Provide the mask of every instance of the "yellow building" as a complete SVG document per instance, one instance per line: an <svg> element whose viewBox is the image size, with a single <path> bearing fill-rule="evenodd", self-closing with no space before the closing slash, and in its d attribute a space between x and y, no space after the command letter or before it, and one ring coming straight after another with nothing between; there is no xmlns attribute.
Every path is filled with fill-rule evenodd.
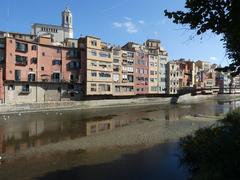
<svg viewBox="0 0 240 180"><path fill-rule="evenodd" d="M113 56L111 48L105 43L101 41L101 39L96 37L90 36L86 36L88 37L80 38L80 47L84 46L86 53L86 95L112 95L113 93Z"/></svg>

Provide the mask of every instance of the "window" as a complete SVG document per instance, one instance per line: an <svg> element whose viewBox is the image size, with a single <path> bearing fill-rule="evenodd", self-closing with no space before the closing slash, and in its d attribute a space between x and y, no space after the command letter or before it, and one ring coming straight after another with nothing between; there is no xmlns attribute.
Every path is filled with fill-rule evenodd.
<svg viewBox="0 0 240 180"><path fill-rule="evenodd" d="M154 75L156 73L154 71L150 71L150 75Z"/></svg>
<svg viewBox="0 0 240 180"><path fill-rule="evenodd" d="M57 53L61 53L61 49L58 48L57 51Z"/></svg>
<svg viewBox="0 0 240 180"><path fill-rule="evenodd" d="M42 52L42 56L45 56L45 52Z"/></svg>
<svg viewBox="0 0 240 180"><path fill-rule="evenodd" d="M25 52L29 51L28 50L28 44L16 42L16 51Z"/></svg>
<svg viewBox="0 0 240 180"><path fill-rule="evenodd" d="M93 134L97 133L97 126L95 125L91 125L90 130L91 133Z"/></svg>
<svg viewBox="0 0 240 180"><path fill-rule="evenodd" d="M16 55L16 65L27 65L27 57L23 56Z"/></svg>
<svg viewBox="0 0 240 180"><path fill-rule="evenodd" d="M97 41L96 40L92 40L91 43L92 46L97 46Z"/></svg>
<svg viewBox="0 0 240 180"><path fill-rule="evenodd" d="M75 58L80 56L80 53L78 49L72 49L67 52L67 56L71 58ZM74 44L74 43L73 42L73 44Z"/></svg>
<svg viewBox="0 0 240 180"><path fill-rule="evenodd" d="M91 74L92 77L97 77L97 72L96 71L92 71Z"/></svg>
<svg viewBox="0 0 240 180"><path fill-rule="evenodd" d="M52 65L61 65L62 61L60 60L53 60L52 63Z"/></svg>
<svg viewBox="0 0 240 180"><path fill-rule="evenodd" d="M99 88L98 86L99 92L109 92L111 89L110 85L106 84L99 84Z"/></svg>
<svg viewBox="0 0 240 180"><path fill-rule="evenodd" d="M4 60L4 57L0 55L0 64L3 64Z"/></svg>
<svg viewBox="0 0 240 180"><path fill-rule="evenodd" d="M33 82L35 81L35 76L36 78L35 74L31 73L29 74L28 75L28 81Z"/></svg>
<svg viewBox="0 0 240 180"><path fill-rule="evenodd" d="M129 82L133 82L133 75L127 75L127 78Z"/></svg>
<svg viewBox="0 0 240 180"><path fill-rule="evenodd" d="M113 63L119 63L119 59L113 59Z"/></svg>
<svg viewBox="0 0 240 180"><path fill-rule="evenodd" d="M59 82L60 80L60 73L53 73L52 76L52 81L55 82Z"/></svg>
<svg viewBox="0 0 240 180"><path fill-rule="evenodd" d="M120 51L115 51L117 50L113 51L113 55L115 56L119 56L120 55Z"/></svg>
<svg viewBox="0 0 240 180"><path fill-rule="evenodd" d="M70 77L70 81L77 81L78 79L76 74L71 74ZM73 87L72 89L74 89Z"/></svg>
<svg viewBox="0 0 240 180"><path fill-rule="evenodd" d="M37 50L37 45L32 45L32 49L33 51Z"/></svg>
<svg viewBox="0 0 240 180"><path fill-rule="evenodd" d="M92 50L91 53L92 56L97 56L97 52L94 50Z"/></svg>
<svg viewBox="0 0 240 180"><path fill-rule="evenodd" d="M113 78L114 82L119 82L119 74L113 74Z"/></svg>
<svg viewBox="0 0 240 180"><path fill-rule="evenodd" d="M91 90L92 92L96 92L97 90L97 85L95 84L91 84Z"/></svg>
<svg viewBox="0 0 240 180"><path fill-rule="evenodd" d="M9 91L14 90L15 90L15 86L13 85L8 85L8 90L11 90Z"/></svg>
<svg viewBox="0 0 240 180"><path fill-rule="evenodd" d="M99 55L100 57L105 58L111 58L111 54L110 53L100 52Z"/></svg>
<svg viewBox="0 0 240 180"><path fill-rule="evenodd" d="M71 61L69 64L69 69L74 70L81 68L80 67L80 63L76 61Z"/></svg>
<svg viewBox="0 0 240 180"><path fill-rule="evenodd" d="M15 81L21 81L21 70L15 70Z"/></svg>
<svg viewBox="0 0 240 180"><path fill-rule="evenodd" d="M96 67L97 67L97 61L92 61L91 64L91 66Z"/></svg>
<svg viewBox="0 0 240 180"><path fill-rule="evenodd" d="M27 84L28 85L23 85L22 88L22 93L29 93L30 91L29 85Z"/></svg>
<svg viewBox="0 0 240 180"><path fill-rule="evenodd" d="M99 123L99 129L100 133L102 131L110 130L110 126L111 128L110 123Z"/></svg>
<svg viewBox="0 0 240 180"><path fill-rule="evenodd" d="M42 71L44 71L44 67L42 65L41 70Z"/></svg>
<svg viewBox="0 0 240 180"><path fill-rule="evenodd" d="M37 64L37 58L32 58L31 60L31 64Z"/></svg>
<svg viewBox="0 0 240 180"><path fill-rule="evenodd" d="M115 72L119 72L119 65L114 65L113 68L114 73Z"/></svg>
<svg viewBox="0 0 240 180"><path fill-rule="evenodd" d="M110 78L111 76L111 74L107 72L99 72L99 77L102 78Z"/></svg>

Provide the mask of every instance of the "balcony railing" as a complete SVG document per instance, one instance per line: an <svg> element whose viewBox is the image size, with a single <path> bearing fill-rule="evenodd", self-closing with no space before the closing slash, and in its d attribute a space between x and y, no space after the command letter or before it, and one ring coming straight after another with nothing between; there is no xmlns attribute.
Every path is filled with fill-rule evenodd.
<svg viewBox="0 0 240 180"><path fill-rule="evenodd" d="M16 61L15 65L16 63L16 65L25 66L28 64L27 61L28 60L24 60L22 61Z"/></svg>

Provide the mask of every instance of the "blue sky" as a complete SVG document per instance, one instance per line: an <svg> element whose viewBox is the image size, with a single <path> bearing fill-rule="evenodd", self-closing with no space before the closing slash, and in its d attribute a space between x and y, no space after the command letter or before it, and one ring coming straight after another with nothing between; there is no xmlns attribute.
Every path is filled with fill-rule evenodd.
<svg viewBox="0 0 240 180"><path fill-rule="evenodd" d="M2 0L0 8L0 30L5 31L10 31L28 33L31 31L31 24L36 23L34 22L61 25L61 11L65 9L66 6L69 6L73 13L74 33L76 38L82 35L93 35L101 37L104 41L116 44L123 45L130 40L139 43L143 43L147 38L160 39L164 48L169 52L170 59L184 58L196 60L200 59L210 61L214 63L226 65L229 61L225 56L225 51L220 40L221 37L209 33L201 37L190 38L194 35L194 31L186 30L187 28L180 25L176 25L174 24L164 16L164 9L175 10L183 9L185 0L37 0Z"/></svg>

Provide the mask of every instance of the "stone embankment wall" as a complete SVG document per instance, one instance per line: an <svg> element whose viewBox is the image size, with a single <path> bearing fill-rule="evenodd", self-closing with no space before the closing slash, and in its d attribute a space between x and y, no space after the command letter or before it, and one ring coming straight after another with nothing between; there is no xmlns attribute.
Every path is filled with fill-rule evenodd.
<svg viewBox="0 0 240 180"><path fill-rule="evenodd" d="M154 105L169 104L176 103L180 104L195 103L202 101L209 100L222 100L239 99L240 101L240 95L204 95L192 96L189 94L182 96L178 97L165 97L167 98L160 97L146 98L124 99L99 100L85 101L69 101L38 103L20 104L12 105L8 105L4 104L0 105L0 113L8 113L25 112L48 111L56 110L85 109L98 108L121 107L133 106L148 105Z"/></svg>
<svg viewBox="0 0 240 180"><path fill-rule="evenodd" d="M16 112L29 111L45 111L61 109L85 109L98 108L119 107L133 106L144 105L153 105L166 104L170 104L171 102L171 98L166 98L159 97L155 98L146 98L126 99L106 100L102 100L82 101L69 101L63 102L65 101L59 102L54 102L38 103L26 104L6 105L4 104L0 105L0 113L12 112L12 113Z"/></svg>
<svg viewBox="0 0 240 180"><path fill-rule="evenodd" d="M191 96L190 94L186 94L186 95L181 96L175 100L179 104L192 103L196 103L201 101L210 100L226 100L239 99L240 101L240 94L229 94L213 95L203 95Z"/></svg>

